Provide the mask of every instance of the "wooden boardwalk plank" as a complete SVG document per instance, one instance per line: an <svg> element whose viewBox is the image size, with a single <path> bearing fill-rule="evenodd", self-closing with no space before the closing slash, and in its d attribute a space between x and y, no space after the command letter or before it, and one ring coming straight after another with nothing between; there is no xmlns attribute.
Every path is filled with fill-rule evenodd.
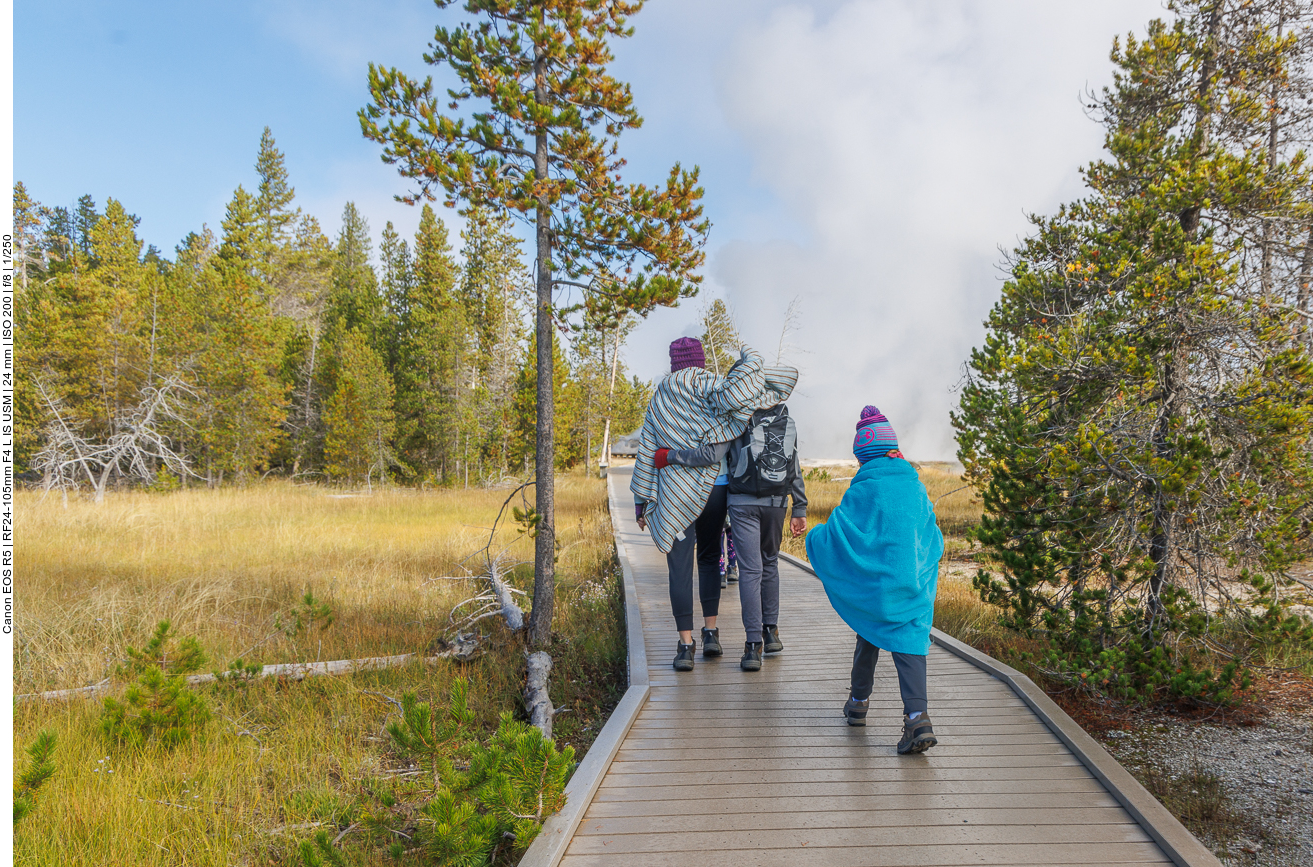
<svg viewBox="0 0 1313 867"><path fill-rule="evenodd" d="M726 655L717 659L697 658L693 672L676 674L670 667L677 639L670 613L665 558L633 523L625 472L611 480L618 504L616 530L637 590L650 691L566 848L561 865L612 867L732 863L737 867L874 867L914 865L1170 864L1163 850L1017 691L971 662L934 645L928 659L930 707L941 744L922 756L897 756L894 748L902 721L894 667L881 659L867 728L850 728L841 717L855 637L830 607L815 576L781 561L781 632L786 651L766 657L761 673L743 673L738 666L743 637L736 584L722 591L719 626Z"/></svg>
<svg viewBox="0 0 1313 867"><path fill-rule="evenodd" d="M954 867L958 865L1069 865L1158 864L1170 863L1154 843L980 844L933 844L906 846L885 845L849 847L816 847L799 845L776 849L741 851L725 848L699 852L629 852L573 854L574 846L584 839L577 837L561 863L562 867L687 867L691 858L706 858L713 850L733 858L733 867Z"/></svg>
<svg viewBox="0 0 1313 867"><path fill-rule="evenodd" d="M682 831L720 832L746 830L879 827L884 828L904 826L921 827L941 825L1004 826L1027 825L1125 824L1128 818L1118 805L1099 807L1036 809L1011 808L961 809L892 809L880 811L834 810L819 812L789 812L714 814L699 813L680 817L679 827ZM651 816L598 818L580 825L576 835L650 834L652 830Z"/></svg>
<svg viewBox="0 0 1313 867"><path fill-rule="evenodd" d="M877 812L908 809L908 800L900 794L815 797L801 800L764 794L755 798L751 810L721 798L692 798L680 801L621 801L593 802L585 820L613 817L685 817L703 815L721 815L738 816L745 823L760 814L794 814L843 812ZM993 794L982 795L941 792L915 800L916 810L935 811L982 809L1023 809L1035 811L1053 808L1089 809L1106 808L1121 809L1116 800L1105 791L1073 793L1010 794L1004 800ZM660 830L662 824L654 823L651 830Z"/></svg>
<svg viewBox="0 0 1313 867"><path fill-rule="evenodd" d="M927 838L933 839L935 845L989 845L1025 843L1041 845L1088 843L1101 845L1150 842L1148 835L1134 822L1107 824L1078 823L1063 825L999 825L973 826L965 822L939 826L916 826L883 824L871 827L809 828L777 828L725 831L690 831L679 826L659 834L577 835L567 852L571 854L697 852L723 849L744 852L754 849L769 849L813 847L840 848L928 845Z"/></svg>

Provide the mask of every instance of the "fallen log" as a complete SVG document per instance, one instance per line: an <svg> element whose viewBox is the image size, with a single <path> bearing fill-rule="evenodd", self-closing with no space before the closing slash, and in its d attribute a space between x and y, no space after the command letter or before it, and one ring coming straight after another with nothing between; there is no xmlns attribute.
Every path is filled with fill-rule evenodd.
<svg viewBox="0 0 1313 867"><path fill-rule="evenodd" d="M494 595L500 607L500 611L509 629L513 632L520 632L524 627L524 617L522 609L515 603L510 587L498 576L495 563L490 567L488 577Z"/></svg>
<svg viewBox="0 0 1313 867"><path fill-rule="evenodd" d="M531 724L540 729L545 737L550 739L552 735L552 725L555 712L548 693L548 677L553 665L551 656L544 651L537 651L528 655L525 697L525 705L530 717Z"/></svg>
<svg viewBox="0 0 1313 867"><path fill-rule="evenodd" d="M431 665L459 656L463 646L459 645L434 656L421 657L417 654L405 654L393 656L334 661L286 663L265 665L258 674L251 675L256 678L275 677L286 677L299 681L307 677L340 675L399 667L417 659ZM110 691L113 685L108 678L91 686L29 694L15 695L15 701L86 698ZM212 673L190 675L185 678L189 685L200 685L219 681L221 677Z"/></svg>

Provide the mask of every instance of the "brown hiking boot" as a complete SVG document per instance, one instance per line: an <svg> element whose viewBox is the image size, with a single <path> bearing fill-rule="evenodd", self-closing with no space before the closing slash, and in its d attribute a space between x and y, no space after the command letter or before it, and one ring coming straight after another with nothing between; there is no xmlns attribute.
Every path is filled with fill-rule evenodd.
<svg viewBox="0 0 1313 867"><path fill-rule="evenodd" d="M928 712L922 712L915 720L911 720L904 716L904 728L902 737L898 743L896 751L900 754L912 754L924 752L937 744L937 739L934 734L932 723Z"/></svg>

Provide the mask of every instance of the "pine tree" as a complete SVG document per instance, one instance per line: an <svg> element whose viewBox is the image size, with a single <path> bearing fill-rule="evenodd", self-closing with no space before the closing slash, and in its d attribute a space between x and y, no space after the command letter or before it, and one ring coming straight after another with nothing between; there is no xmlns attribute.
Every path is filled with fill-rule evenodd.
<svg viewBox="0 0 1313 867"><path fill-rule="evenodd" d="M718 375L724 375L737 359L737 354L742 344L731 311L722 299L714 299L703 311L701 319L703 330L701 340L707 355L707 368Z"/></svg>
<svg viewBox="0 0 1313 867"><path fill-rule="evenodd" d="M276 148L270 128L266 126L262 134L256 168L259 180L254 206L257 228L255 242L266 280L273 281L278 251L288 243L298 214L288 208L296 195L288 180L288 175L284 162L284 154Z"/></svg>
<svg viewBox="0 0 1313 867"><path fill-rule="evenodd" d="M1001 576L982 571L975 583L983 598L1003 607L1012 626L1041 629L1054 640L1056 666L1071 665L1103 689L1140 698L1167 691L1222 701L1231 693L1235 666L1214 675L1196 670L1188 649L1220 614L1262 632L1296 629L1277 601L1284 570L1304 549L1309 531L1303 518L1313 477L1308 445L1313 439L1313 370L1297 317L1304 251L1298 237L1313 217L1299 127L1277 134L1287 105L1301 108L1309 90L1286 85L1306 79L1296 26L1294 7L1177 3L1175 23L1152 22L1146 39L1113 46L1114 83L1094 106L1105 122L1107 156L1084 171L1090 194L1048 218L1035 218L1036 233L1013 255L1012 275L990 317L988 341L974 353L956 422L961 458L983 493L986 513L977 535L1000 564ZM1236 599L1236 577L1252 582L1252 597Z"/></svg>
<svg viewBox="0 0 1313 867"><path fill-rule="evenodd" d="M188 246L179 249L178 264L170 273L161 353L168 359L189 359L184 371L196 396L189 408L190 424L177 432L210 485L248 478L267 469L284 434L287 389L279 377L282 345L260 283L241 263L225 260L214 252L214 236L206 229L202 235L190 235Z"/></svg>
<svg viewBox="0 0 1313 867"><path fill-rule="evenodd" d="M45 273L45 261L41 245L44 224L47 216L47 210L30 197L23 183L15 182L13 193L13 252L18 291L26 290L30 279L39 279Z"/></svg>
<svg viewBox="0 0 1313 867"><path fill-rule="evenodd" d="M399 320L406 316L406 308L414 279L414 271L408 242L397 233L391 221L388 221L381 236L380 255L382 270L382 288L384 300L392 318Z"/></svg>
<svg viewBox="0 0 1313 867"><path fill-rule="evenodd" d="M531 279L522 259L519 239L512 233L510 217L475 207L467 216L466 227L462 234L464 263L461 274L460 295L473 331L478 370L474 414L482 433L481 456L484 467L504 474L511 468L510 441L512 434L511 406L524 349L524 307L529 295Z"/></svg>
<svg viewBox="0 0 1313 867"><path fill-rule="evenodd" d="M280 379L291 395L286 425L289 453L283 456L294 476L304 467L316 464L322 450L322 428L320 416L323 403L323 343L336 254L314 217L305 214L298 222L290 243L281 248L273 302L274 312L284 319L283 357L280 367Z"/></svg>
<svg viewBox="0 0 1313 867"><path fill-rule="evenodd" d="M134 232L139 219L127 213L119 201L109 198L106 205L106 212L89 232L90 258L99 265L78 282L93 282L95 299L89 306L94 315L77 328L83 333L83 346L92 347L98 356L91 365L93 398L98 405L95 415L111 433L123 409L138 402L140 389L145 381L148 342L142 328L145 322L143 296L145 270L140 263L141 243ZM75 307L69 312L80 319L86 308Z"/></svg>
<svg viewBox="0 0 1313 867"><path fill-rule="evenodd" d="M67 208L55 207L50 210L42 244L48 270L53 274L70 272L74 267L74 253L76 246L74 239L73 217Z"/></svg>
<svg viewBox="0 0 1313 867"><path fill-rule="evenodd" d="M416 237L413 276L405 296L395 305L399 309L396 374L399 417L398 441L403 462L421 477L436 477L445 482L455 481L459 463L468 472L472 433L468 410L473 355L464 310L454 292L457 272L445 224L425 205Z"/></svg>
<svg viewBox="0 0 1313 867"><path fill-rule="evenodd" d="M359 212L353 203L349 202L344 206L341 226L336 244L329 302L335 335L358 328L368 335L372 348L380 349L384 319L384 308L376 274L370 263L372 248L367 220Z"/></svg>
<svg viewBox="0 0 1313 867"><path fill-rule="evenodd" d="M217 253L227 266L239 268L249 274L255 274L258 263L261 259L259 214L256 208L256 201L240 184L227 207L222 223L222 242Z"/></svg>
<svg viewBox="0 0 1313 867"><path fill-rule="evenodd" d="M421 185L408 201L431 197L439 185L452 205L460 201L533 218L536 250L535 353L537 369L535 590L530 635L535 646L549 644L554 600L554 363L555 289L566 284L581 287L597 303L644 312L659 304L673 304L695 292L708 222L702 219L696 173L673 167L664 190L621 183L617 136L641 123L627 86L608 75L609 41L632 34L625 21L643 4L624 0L466 0L462 7L475 21L437 29L428 63L450 66L463 84L441 96L434 93L431 80L415 81L396 70L369 66L370 105L359 113L364 135L384 145L384 159ZM442 114L472 100L479 106L470 121ZM438 0L439 9L454 5L453 0Z"/></svg>
<svg viewBox="0 0 1313 867"><path fill-rule="evenodd" d="M85 259L93 259L93 245L91 234L101 216L97 210L94 199L88 194L80 197L73 215L72 227L73 233L72 238L77 249Z"/></svg>
<svg viewBox="0 0 1313 867"><path fill-rule="evenodd" d="M325 455L327 473L332 478L350 482L367 481L385 482L394 460L391 444L395 429L392 382L382 360L371 346L368 337L357 328L343 335L336 349L336 389L329 400L324 414L326 426Z"/></svg>
<svg viewBox="0 0 1313 867"><path fill-rule="evenodd" d="M523 353L511 406L513 429L509 457L513 466L530 468L536 458L535 434L538 421L537 364L536 357L531 351ZM554 441L553 453L557 461L555 469L565 469L571 457L570 441L576 429L579 405L578 400L566 400L566 394L571 386L571 372L564 351L556 344L553 359L553 402L560 405L559 423L554 426Z"/></svg>

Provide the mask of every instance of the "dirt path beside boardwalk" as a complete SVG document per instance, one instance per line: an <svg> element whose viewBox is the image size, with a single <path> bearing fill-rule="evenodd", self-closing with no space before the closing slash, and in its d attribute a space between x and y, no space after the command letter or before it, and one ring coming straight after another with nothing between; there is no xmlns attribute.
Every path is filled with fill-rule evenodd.
<svg viewBox="0 0 1313 867"><path fill-rule="evenodd" d="M1313 708L1306 706L1299 710L1277 709L1252 726L1185 720L1166 714L1141 719L1127 729L1112 729L1096 735L1106 748L1182 819L1227 864L1260 867L1291 867L1313 865Z"/></svg>

